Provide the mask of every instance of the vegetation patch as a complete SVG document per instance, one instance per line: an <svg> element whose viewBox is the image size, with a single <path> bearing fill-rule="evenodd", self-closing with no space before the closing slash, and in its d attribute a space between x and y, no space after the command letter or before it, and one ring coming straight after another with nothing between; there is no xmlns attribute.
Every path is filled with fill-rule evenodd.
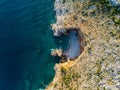
<svg viewBox="0 0 120 90"><path fill-rule="evenodd" d="M97 12L102 12L103 14L107 15L109 18L111 18L115 23L116 26L120 25L120 7L119 6L113 6L110 4L109 0L93 0L90 2L90 5L96 5L98 9L98 11ZM117 16L119 16L117 17ZM119 17L119 18L118 17Z"/></svg>

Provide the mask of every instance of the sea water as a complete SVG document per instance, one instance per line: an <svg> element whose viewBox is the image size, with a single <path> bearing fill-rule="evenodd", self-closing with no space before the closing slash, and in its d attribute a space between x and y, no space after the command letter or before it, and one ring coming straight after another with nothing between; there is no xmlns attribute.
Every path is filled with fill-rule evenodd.
<svg viewBox="0 0 120 90"><path fill-rule="evenodd" d="M50 24L55 22L54 1L55 0L0 0L0 90L35 90L39 88L43 89L53 80L54 74L54 66L59 60L59 58L55 58L50 55L50 49L55 48L66 48L68 40L66 37L57 38L53 37L53 34L51 29L50 28Z"/></svg>

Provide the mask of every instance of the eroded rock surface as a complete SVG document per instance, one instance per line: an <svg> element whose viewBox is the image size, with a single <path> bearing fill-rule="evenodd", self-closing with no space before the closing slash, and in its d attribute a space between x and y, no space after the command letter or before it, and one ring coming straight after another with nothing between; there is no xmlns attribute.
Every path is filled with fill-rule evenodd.
<svg viewBox="0 0 120 90"><path fill-rule="evenodd" d="M118 14L111 11L111 12L107 11L106 7L104 8L100 2L92 2L89 0L58 0L55 2L60 1L60 5L63 8L68 11L63 15L59 15L58 22L60 22L60 24L57 23L53 25L53 31L55 27L56 28L58 28L54 30L61 30L65 28L69 29L70 28L80 28L80 33L82 33L84 37L85 41L84 50L80 57L78 58L74 61L69 61L65 63L56 64L55 68L56 72L56 75L53 81L47 88L47 90L120 90L120 26L119 22L120 18L118 17L116 21L116 16L120 16L118 12ZM90 6L94 6L95 7L91 10ZM54 6L57 6L56 2ZM108 14L112 12L113 14ZM115 16L111 16L112 15L113 15Z"/></svg>
<svg viewBox="0 0 120 90"><path fill-rule="evenodd" d="M62 57L63 51L62 49L52 49L51 52L52 57L53 56L57 56Z"/></svg>

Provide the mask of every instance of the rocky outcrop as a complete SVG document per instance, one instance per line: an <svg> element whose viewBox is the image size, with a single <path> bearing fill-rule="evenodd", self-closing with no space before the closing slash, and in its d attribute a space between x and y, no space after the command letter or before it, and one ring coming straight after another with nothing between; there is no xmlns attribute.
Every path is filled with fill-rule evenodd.
<svg viewBox="0 0 120 90"><path fill-rule="evenodd" d="M54 79L47 88L47 90L120 90L120 39L120 24L115 25L114 19L110 18L115 16L110 16L109 12L107 12L107 9L104 5L104 9L101 3L96 1L97 2L92 2L89 0L57 0L55 1L59 1L62 3L60 4L67 12L63 14L65 15L60 16L60 22L59 26L60 28L54 30L57 30L61 32L62 28L65 29L69 30L69 28L79 28L80 32L83 36L85 41L84 48L84 49L81 55L74 61L70 61L63 63L57 64L55 65L56 75ZM117 15L113 12L111 11L113 14L111 14L116 16ZM53 31L55 27L56 29L57 25L55 24L56 27L53 26ZM56 5L56 3L55 3L55 7Z"/></svg>
<svg viewBox="0 0 120 90"><path fill-rule="evenodd" d="M80 35L78 30L80 29L72 22L75 20L72 20L71 23L73 23L72 25L69 25L70 22L68 23L65 24L64 22L69 21L69 19L72 19L74 17L75 19L74 15L69 16L69 14L67 14L71 11L71 7L70 9L66 7L67 6L63 4L64 0L56 0L55 3L56 19L57 19L56 23L51 25L52 27L52 28L54 35L55 36L68 35L69 37L69 45L67 50L63 50L62 55L61 54L62 59L65 59L65 61L69 60L73 60L77 58L81 53L83 50L81 48L83 44L80 43L83 43L83 40L79 39L82 38L81 33ZM54 50L54 55L53 55L53 51L52 53L53 57L55 54L56 56L56 54ZM70 5L69 3L73 3L71 2L68 3L68 5ZM71 16L72 18L70 18Z"/></svg>
<svg viewBox="0 0 120 90"><path fill-rule="evenodd" d="M63 53L63 50L61 49L52 49L51 51L51 55L55 57L56 56L62 57Z"/></svg>

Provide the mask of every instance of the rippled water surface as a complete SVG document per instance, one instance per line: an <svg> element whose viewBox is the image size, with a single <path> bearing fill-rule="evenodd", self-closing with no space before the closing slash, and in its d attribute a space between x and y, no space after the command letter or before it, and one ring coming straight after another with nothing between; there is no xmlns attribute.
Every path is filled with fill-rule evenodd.
<svg viewBox="0 0 120 90"><path fill-rule="evenodd" d="M45 88L46 85L53 79L54 75L54 68L53 70L54 65L58 60L58 58L53 58L50 54L50 50L51 48L55 48L60 46L62 47L66 45L67 40L63 37L59 38L60 39L52 37L52 32L49 27L51 23L55 22L55 18L53 8L54 0L0 0L0 90L35 90L38 88Z"/></svg>

